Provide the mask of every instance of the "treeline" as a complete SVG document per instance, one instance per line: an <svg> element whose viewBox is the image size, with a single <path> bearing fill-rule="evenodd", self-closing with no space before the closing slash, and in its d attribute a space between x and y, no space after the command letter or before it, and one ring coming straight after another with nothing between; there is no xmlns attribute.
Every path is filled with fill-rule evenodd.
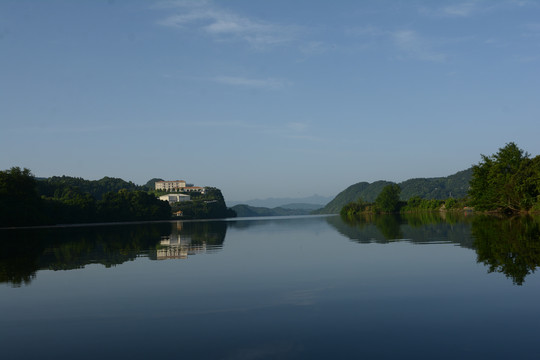
<svg viewBox="0 0 540 360"><path fill-rule="evenodd" d="M489 211L502 213L533 212L540 212L540 155L533 158L513 143L508 143L495 154L488 156L482 155L482 161L472 167L472 176L470 181L468 195L460 198L435 199L423 198L417 195L411 197L406 201L402 201L401 187L395 183L384 186L374 202L368 202L361 198L342 207L340 214L348 217L355 216L361 213L386 213L449 210L457 210L470 207L477 211Z"/></svg>
<svg viewBox="0 0 540 360"><path fill-rule="evenodd" d="M170 219L171 209L168 203L160 200L144 191L120 179L105 178L96 182L81 179L65 177L56 177L44 180L37 180L28 169L14 167L9 170L0 171L0 226L24 226L100 222L155 220ZM122 189L121 184L127 185Z"/></svg>
<svg viewBox="0 0 540 360"><path fill-rule="evenodd" d="M63 192L69 191L71 189L76 189L82 193L86 193L98 200L102 199L105 194L111 192L115 193L123 189L130 191L146 191L151 190L146 186L139 186L130 181L128 182L122 179L118 178L105 177L99 180L87 180L82 178L65 176L54 176L49 178L36 179L37 181L37 190L40 195L52 198L61 198Z"/></svg>

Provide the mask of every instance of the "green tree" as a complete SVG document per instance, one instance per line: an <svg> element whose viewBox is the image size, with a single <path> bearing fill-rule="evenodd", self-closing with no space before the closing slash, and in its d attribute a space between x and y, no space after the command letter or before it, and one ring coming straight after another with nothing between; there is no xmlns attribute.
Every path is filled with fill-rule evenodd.
<svg viewBox="0 0 540 360"><path fill-rule="evenodd" d="M530 209L537 200L540 185L539 173L540 161L535 159L531 160L529 154L518 148L516 144L511 142L490 157L482 155L482 161L477 165L473 166L473 175L470 184L469 193L472 205L478 210L499 210L507 213Z"/></svg>
<svg viewBox="0 0 540 360"><path fill-rule="evenodd" d="M384 212L386 213L395 212L399 210L399 202L401 189L399 185L395 184L391 184L384 187L381 192L378 196L375 201L375 205L378 211Z"/></svg>

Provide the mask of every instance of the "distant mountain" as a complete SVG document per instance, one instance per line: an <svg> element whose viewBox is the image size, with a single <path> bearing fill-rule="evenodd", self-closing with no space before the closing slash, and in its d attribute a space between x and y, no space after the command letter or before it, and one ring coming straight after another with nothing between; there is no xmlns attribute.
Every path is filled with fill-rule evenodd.
<svg viewBox="0 0 540 360"><path fill-rule="evenodd" d="M410 179L400 183L401 191L401 199L405 201L414 196L419 196L426 199L445 199L450 197L459 198L466 197L472 175L472 168L471 168L446 177L426 178L420 178ZM362 182L350 186L341 192L323 208L315 213L325 214L338 213L342 207L351 202L356 201L360 198L368 202L373 202L385 186L394 183L386 181L377 181L372 183Z"/></svg>
<svg viewBox="0 0 540 360"><path fill-rule="evenodd" d="M290 203L292 204L287 204L279 206L279 207L284 209L305 210L311 211L316 210L322 208L326 204L318 204L298 203Z"/></svg>
<svg viewBox="0 0 540 360"><path fill-rule="evenodd" d="M322 207L334 198L317 195L316 194L308 197L298 198L275 198L259 199L255 199L244 201L227 201L227 205L231 206L243 204L255 207L265 207L269 208L282 207L287 206L292 203L295 204L301 203L302 204L311 204L318 205L318 209Z"/></svg>
<svg viewBox="0 0 540 360"><path fill-rule="evenodd" d="M271 216L280 216L303 215L307 215L311 213L313 209L287 209L280 207L273 208L261 207L255 207L243 204L239 204L232 207L231 209L235 211L238 217L248 217Z"/></svg>

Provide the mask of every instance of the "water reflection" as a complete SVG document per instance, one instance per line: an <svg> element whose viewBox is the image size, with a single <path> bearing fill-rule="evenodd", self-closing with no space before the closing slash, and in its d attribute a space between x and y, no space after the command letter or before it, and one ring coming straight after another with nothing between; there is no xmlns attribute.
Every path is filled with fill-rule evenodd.
<svg viewBox="0 0 540 360"><path fill-rule="evenodd" d="M470 227L470 217L449 216L445 214L431 213L425 214L383 215L366 214L355 218L328 217L327 222L339 232L355 242L362 243L386 243L405 240L414 243L425 243L446 242L455 243L468 248L472 248L472 243Z"/></svg>
<svg viewBox="0 0 540 360"><path fill-rule="evenodd" d="M511 218L509 219L500 219L493 217L482 216L475 217L472 223L472 232L475 239L475 247L477 254L477 260L485 265L489 268L489 272L498 272L503 273L509 278L513 279L514 284L523 285L526 276L534 272L540 264L540 222L536 219L529 216Z"/></svg>
<svg viewBox="0 0 540 360"><path fill-rule="evenodd" d="M100 264L106 267L115 266L144 256L152 260L182 259L199 254L222 251L228 227L237 233L244 231L278 234L286 230L310 229L315 230L326 223L351 240L360 244L405 241L415 244L450 243L476 251L477 262L486 266L489 272L502 273L517 285L522 285L529 274L533 273L540 264L540 220L534 217L502 218L444 213L427 213L422 214L365 216L349 219L336 216L299 218L220 221L181 222L129 225L59 228L24 230L1 230L0 235L0 282L18 286L30 284L40 270L66 270L82 268L89 264Z"/></svg>
<svg viewBox="0 0 540 360"><path fill-rule="evenodd" d="M0 233L0 283L7 283L13 286L29 285L40 270L68 270L82 268L89 264L99 264L109 267L115 266L140 257L148 257L153 260L174 259L183 259L190 255L218 251L223 247L227 226L225 222L197 222L189 223L175 222L173 223L162 223L108 226L53 228L43 229L5 230Z"/></svg>
<svg viewBox="0 0 540 360"><path fill-rule="evenodd" d="M459 246L475 250L477 255L477 261L487 266L489 272L497 272L502 273L517 285L522 285L527 275L533 273L540 264L540 221L539 217L524 216L512 218L504 218L489 216L443 213L425 213L423 214L386 215L374 215L368 214L353 218L328 217L327 221L339 232L355 242L362 243L386 243L398 241L407 241L413 243L437 243L444 242L453 243Z"/></svg>
<svg viewBox="0 0 540 360"><path fill-rule="evenodd" d="M155 260L178 259L186 259L189 255L193 255L210 252L215 252L221 250L224 242L227 228L227 223L222 221L210 222L180 222L172 223L172 229L170 234L161 237L160 241L155 250L149 253L149 258Z"/></svg>

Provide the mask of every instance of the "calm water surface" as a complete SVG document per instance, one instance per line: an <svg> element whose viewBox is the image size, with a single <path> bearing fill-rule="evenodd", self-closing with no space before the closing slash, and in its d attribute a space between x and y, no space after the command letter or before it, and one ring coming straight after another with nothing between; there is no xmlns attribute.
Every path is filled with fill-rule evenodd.
<svg viewBox="0 0 540 360"><path fill-rule="evenodd" d="M262 359L434 358L441 359L537 359L540 318L540 278L534 272L540 261L540 228L537 219L527 218L507 220L479 217L454 218L432 215L420 217L368 217L348 222L337 217L276 218L21 230L0 230L0 357L4 359L115 358Z"/></svg>

